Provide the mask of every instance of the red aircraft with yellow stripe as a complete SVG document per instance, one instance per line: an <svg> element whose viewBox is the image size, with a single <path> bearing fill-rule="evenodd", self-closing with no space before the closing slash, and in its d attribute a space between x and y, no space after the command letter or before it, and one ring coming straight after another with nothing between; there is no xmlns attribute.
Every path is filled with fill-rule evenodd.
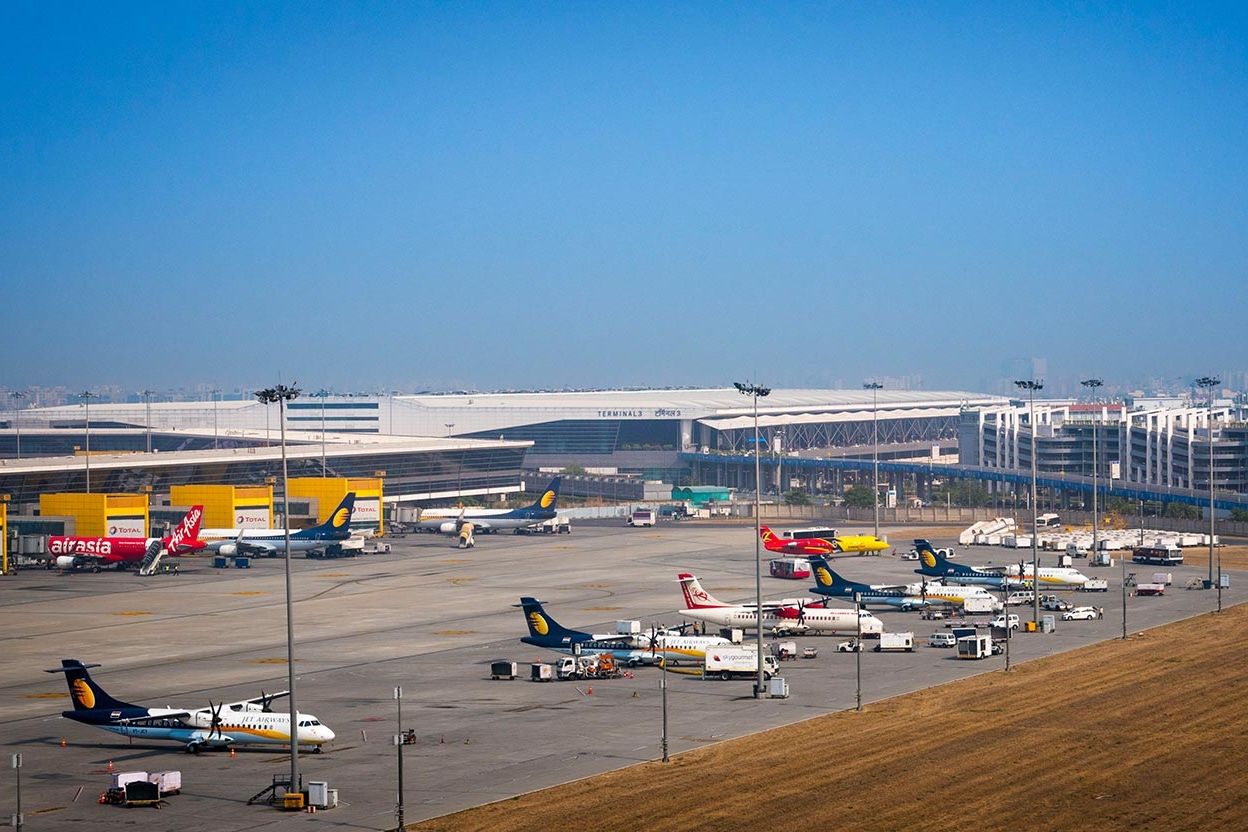
<svg viewBox="0 0 1248 832"><path fill-rule="evenodd" d="M764 547L769 551L793 555L824 555L881 551L888 549L890 544L872 535L840 535L824 537L789 537L777 536L768 526L761 526L760 533Z"/></svg>

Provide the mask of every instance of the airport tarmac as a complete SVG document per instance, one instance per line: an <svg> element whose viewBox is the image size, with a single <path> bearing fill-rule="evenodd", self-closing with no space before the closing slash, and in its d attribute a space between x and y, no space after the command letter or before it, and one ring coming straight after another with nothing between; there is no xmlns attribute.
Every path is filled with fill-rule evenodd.
<svg viewBox="0 0 1248 832"><path fill-rule="evenodd" d="M419 742L404 749L407 821L427 818L659 756L661 712L657 669L640 669L633 678L587 684L489 680L489 660L508 657L523 664L558 656L520 643L525 623L514 605L522 594L537 595L560 624L598 632L609 631L617 618L674 624L681 599L675 573L690 570L720 599L749 601L753 594L754 530L746 525L664 524L650 530L580 523L571 536L479 536L476 549L459 551L448 537L419 535L395 540L392 554L331 561L294 559L299 709L316 715L338 734L324 755L299 754L304 780L326 780L344 805L312 815L289 815L245 801L290 767L287 753L257 749L185 755L175 743L142 746L58 717L68 702L62 677L41 673L70 657L103 664L92 675L112 695L141 705L195 707L285 688L285 614L281 560L256 560L251 570L212 570L204 559L187 561L181 574L142 578L126 573L74 574L28 571L0 580L5 662L0 667L0 745L24 753L23 800L27 829L199 829L393 828L395 800L394 685L404 686L404 727L414 729ZM855 656L834 652L840 637L807 637L796 641L820 648L817 659L784 663L792 694L789 700L754 701L749 681L721 682L668 674L670 745L673 752L854 706ZM862 654L864 698L867 702L1004 666L1002 658L958 662L951 651L925 647L927 634L944 623L877 609L888 630L915 632L915 654ZM1011 643L1015 663L1114 637L1120 632L1119 571L1076 564L1085 573L1110 580L1109 593L1062 593L1074 603L1104 607L1103 621L1060 622L1053 635L1018 634ZM182 770L185 791L159 812L96 805L96 797L107 787L109 760L119 770ZM1145 629L1212 609L1213 593L1180 588L1201 569L1174 567L1176 585L1163 597L1129 599L1129 630ZM913 582L915 563L887 556L838 559L835 565L848 578L875 583ZM1014 562L1018 551L959 547L959 559L973 564ZM808 583L764 578L765 596L806 596ZM1248 574L1234 573L1224 603L1242 603ZM1 775L4 813L13 811L12 777ZM884 529L901 550L909 547L905 529ZM1157 569L1128 565L1144 579Z"/></svg>

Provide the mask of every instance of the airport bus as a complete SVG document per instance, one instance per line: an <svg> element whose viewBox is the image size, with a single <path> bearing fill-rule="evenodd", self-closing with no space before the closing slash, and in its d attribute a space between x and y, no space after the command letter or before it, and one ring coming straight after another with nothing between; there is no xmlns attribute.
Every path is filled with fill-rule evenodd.
<svg viewBox="0 0 1248 832"><path fill-rule="evenodd" d="M1134 563L1160 565L1181 565L1184 560L1182 550L1174 546L1155 546L1151 547L1135 547L1132 552L1132 559Z"/></svg>

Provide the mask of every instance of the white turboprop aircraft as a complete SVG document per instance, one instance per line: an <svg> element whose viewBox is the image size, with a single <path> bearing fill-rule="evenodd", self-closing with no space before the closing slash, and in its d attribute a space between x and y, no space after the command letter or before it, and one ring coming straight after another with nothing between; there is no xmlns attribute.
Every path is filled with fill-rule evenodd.
<svg viewBox="0 0 1248 832"><path fill-rule="evenodd" d="M66 674L73 710L61 712L64 718L134 739L181 742L187 751L196 753L204 748L223 748L239 745L291 746L292 738L291 714L270 712L269 707L274 699L289 695L287 691L233 703L220 703L197 709L150 708L114 699L90 677L87 668L99 665L87 665L75 659L62 659L62 666L46 672ZM296 728L298 745L310 745L315 753L319 753L322 745L334 739L334 732L309 713L299 713Z"/></svg>
<svg viewBox="0 0 1248 832"><path fill-rule="evenodd" d="M1038 581L1040 588L1059 589L1076 589L1084 585L1090 578L1072 567L1040 567L1038 573ZM1033 583L1033 570L1031 564L1023 564L1021 569L1019 564L1012 564L1004 569L1004 574L1013 577L1017 577L1022 583ZM984 570L989 572L989 567Z"/></svg>
<svg viewBox="0 0 1248 832"><path fill-rule="evenodd" d="M829 607L803 599L784 599L763 605L762 627L781 633L822 633L848 635L858 634L860 625L862 634L879 634L884 630L882 620L863 609L856 618L854 609ZM688 573L681 573L678 578L685 598L686 608L680 611L681 616L724 627L751 630L758 629L758 616L755 604L729 604L718 600L703 589L697 577Z"/></svg>

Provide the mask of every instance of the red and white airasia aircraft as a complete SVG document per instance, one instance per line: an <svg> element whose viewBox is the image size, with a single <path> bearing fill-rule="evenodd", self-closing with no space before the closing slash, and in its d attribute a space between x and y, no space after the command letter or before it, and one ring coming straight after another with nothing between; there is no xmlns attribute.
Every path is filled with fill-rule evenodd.
<svg viewBox="0 0 1248 832"><path fill-rule="evenodd" d="M856 618L854 608L826 607L823 602L803 599L783 599L776 602L764 602L762 609L762 627L778 633L821 633L851 635L859 632L859 625L863 634L880 634L883 630L883 623L876 617L863 609ZM718 600L704 590L696 576L682 572L678 577L685 598L686 608L678 612L681 616L721 626L747 630L757 629L759 625L758 612L754 604L729 604Z"/></svg>
<svg viewBox="0 0 1248 832"><path fill-rule="evenodd" d="M158 545L164 554L178 555L205 549L207 545L197 538L203 517L203 505L192 506L170 536L159 538L145 538L54 536L49 537L49 553L56 556L54 563L56 567L64 570L88 568L98 571L102 566L137 564Z"/></svg>

